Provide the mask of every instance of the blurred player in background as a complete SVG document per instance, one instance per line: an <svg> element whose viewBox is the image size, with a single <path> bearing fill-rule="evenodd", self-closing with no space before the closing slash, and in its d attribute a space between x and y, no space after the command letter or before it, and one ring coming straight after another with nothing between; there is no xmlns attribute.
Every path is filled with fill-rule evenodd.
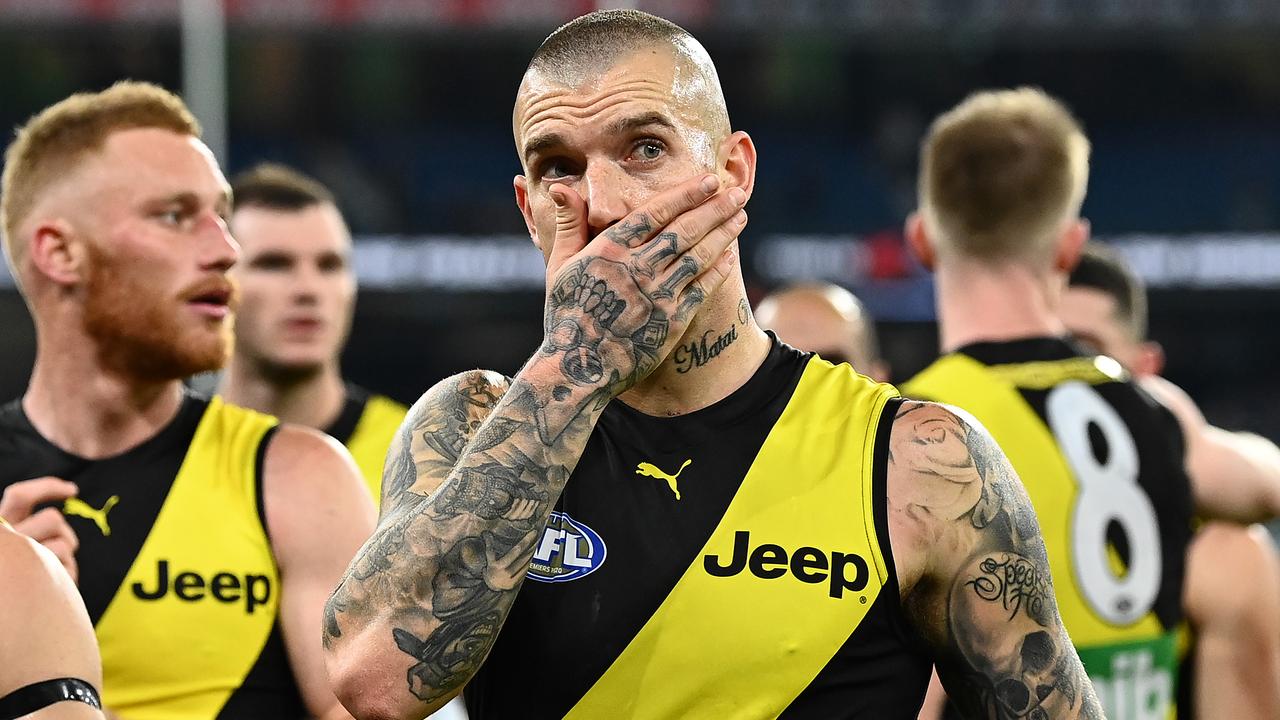
<svg viewBox="0 0 1280 720"><path fill-rule="evenodd" d="M1227 431L1209 424L1192 399L1183 390L1159 375L1164 365L1164 352L1158 343L1147 339L1147 302L1145 288L1120 257L1102 245L1090 245L1070 277L1068 288L1064 295L1060 312L1068 330L1085 346L1119 360L1143 388L1177 416L1187 442L1187 464L1193 483L1197 507L1206 516L1243 522L1255 522L1280 517L1280 448L1270 441L1253 433Z"/></svg>
<svg viewBox="0 0 1280 720"><path fill-rule="evenodd" d="M103 717L99 695L102 682L101 665L92 626L74 582L52 553L31 539L15 531L0 519L0 628L0 720L27 717L31 713L41 720L99 720Z"/></svg>
<svg viewBox="0 0 1280 720"><path fill-rule="evenodd" d="M1092 356L1069 342L1058 312L1062 291L1088 236L1088 225L1078 217L1087 182L1090 145L1073 116L1058 102L1035 89L977 93L934 121L922 145L918 212L906 223L910 248L935 275L942 358L904 385L906 395L949 403L971 412L1006 450L1041 519L1062 618L1110 718L1166 718L1174 705L1185 616L1182 599L1186 551L1191 538L1193 511L1190 483L1183 464L1183 441L1175 418L1138 388L1113 359ZM1022 590L1044 581L1007 564L999 579L979 591L1001 595L1011 610L1026 602ZM1040 663L1024 652L1023 662Z"/></svg>
<svg viewBox="0 0 1280 720"><path fill-rule="evenodd" d="M732 130L714 65L703 47L683 29L652 15L627 10L590 13L553 32L535 53L519 89L512 125L524 173L515 179L516 200L549 268L543 342L515 379L476 370L438 383L413 407L389 458L380 528L361 551L328 605L327 657L339 695L362 716L414 718L462 689L473 718L910 718L919 709L932 658L914 638L925 637L952 691L975 717L1003 717L1020 696L1019 714L1052 719L1099 717L1098 704L1049 596L1048 567L1035 518L1003 454L982 431L936 404L901 402L893 389L784 345L759 328L749 310L735 247L754 182L756 151L747 133ZM1002 597L986 591L1003 567L1018 568L1026 582Z"/></svg>
<svg viewBox="0 0 1280 720"><path fill-rule="evenodd" d="M874 321L857 298L851 292L837 285L825 283L798 284L776 291L763 299L755 310L755 318L760 327L773 330L779 340L805 352L814 352L832 364L849 363L857 371L879 382L888 382L889 366L880 354Z"/></svg>
<svg viewBox="0 0 1280 720"><path fill-rule="evenodd" d="M1226 522L1210 522L1198 530L1189 553L1185 603L1195 631L1193 663L1187 663L1180 695L1193 698L1198 718L1280 718L1280 563L1273 540L1261 526L1246 527ZM1082 345L1119 360L1146 390L1179 418L1187 444L1187 463L1198 504L1241 519L1274 517L1280 474L1280 451L1269 441L1256 435L1228 432L1208 424L1192 400L1176 386L1159 376L1164 356L1158 344L1147 339L1147 297L1142 283L1117 254L1101 245L1089 245L1071 275L1060 311L1067 329Z"/></svg>
<svg viewBox="0 0 1280 720"><path fill-rule="evenodd" d="M51 477L73 482L78 492L60 505L77 536L80 589L102 651L104 703L128 720L234 717L348 717L325 682L319 642L323 600L372 526L374 510L347 452L326 436L248 410L185 393L180 378L222 366L229 352L233 288L227 275L239 252L226 227L230 190L187 107L175 95L150 84L124 82L99 93L75 95L40 112L25 125L7 151L0 208L6 254L35 322L38 356L24 397L0 408L0 484L7 496Z"/></svg>
<svg viewBox="0 0 1280 720"><path fill-rule="evenodd" d="M408 408L342 379L339 360L350 331L356 295L356 278L350 265L351 241L349 232L330 192L316 181L282 165L264 164L232 179L234 206L229 229L241 248L242 258L231 273L242 296L235 316L233 353L218 391L228 402L269 414L285 422L320 429L347 446L356 461L376 503L380 497L382 470L387 450Z"/></svg>

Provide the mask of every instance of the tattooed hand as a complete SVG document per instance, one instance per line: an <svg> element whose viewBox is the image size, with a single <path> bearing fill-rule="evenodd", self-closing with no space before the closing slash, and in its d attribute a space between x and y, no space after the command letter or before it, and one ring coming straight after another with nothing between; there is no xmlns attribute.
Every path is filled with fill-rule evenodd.
<svg viewBox="0 0 1280 720"><path fill-rule="evenodd" d="M938 672L951 697L968 717L994 720L1078 718L1099 719L1103 717L1097 698L1062 624L1055 600L1048 562L1036 517L1019 479L988 433L940 405L905 401L895 420L890 440L888 496L890 530L904 603L910 616L935 649Z"/></svg>
<svg viewBox="0 0 1280 720"><path fill-rule="evenodd" d="M544 343L513 380L478 370L449 379L428 391L408 414L385 462L382 519L326 605L324 628L326 659L337 696L360 717L420 718L446 703L473 676L490 650L524 580L535 545L607 401L645 377L670 351L699 304L727 278L734 258L728 250L745 221L742 190L717 193L714 176L706 176L663 193L588 243L582 200L569 188L558 187L557 232L549 263Z"/></svg>
<svg viewBox="0 0 1280 720"><path fill-rule="evenodd" d="M576 192L564 185L549 190L557 205L557 231L548 267L548 286L542 354L558 358L565 382L596 389L608 397L616 396L646 377L671 351L698 307L728 275L734 259L730 247L746 223L745 194L739 187L717 192L720 183L712 174L690 180L661 195L588 242L585 206Z"/></svg>

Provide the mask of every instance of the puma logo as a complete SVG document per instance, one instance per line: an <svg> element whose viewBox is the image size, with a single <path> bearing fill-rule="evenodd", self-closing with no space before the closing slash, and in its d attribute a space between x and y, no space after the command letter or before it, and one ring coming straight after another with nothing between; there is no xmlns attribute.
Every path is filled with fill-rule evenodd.
<svg viewBox="0 0 1280 720"><path fill-rule="evenodd" d="M101 509L94 508L79 498L73 497L66 499L63 509L64 514L82 517L93 521L105 537L111 534L110 527L107 521L107 514L119 501L118 495L112 495L105 503Z"/></svg>
<svg viewBox="0 0 1280 720"><path fill-rule="evenodd" d="M642 476L665 480L675 495L676 499L679 500L681 496L677 484L678 478L685 468L691 464L691 459L686 459L675 475L669 474L652 464L644 462L639 463L636 470L636 474Z"/></svg>

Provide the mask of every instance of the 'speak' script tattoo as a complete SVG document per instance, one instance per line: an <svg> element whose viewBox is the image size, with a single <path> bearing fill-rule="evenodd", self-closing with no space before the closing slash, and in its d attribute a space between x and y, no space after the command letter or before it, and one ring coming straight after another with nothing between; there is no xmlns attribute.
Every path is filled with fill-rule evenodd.
<svg viewBox="0 0 1280 720"><path fill-rule="evenodd" d="M677 346L672 356L676 366L677 372L683 374L688 372L695 367L701 367L717 357L738 338L736 324L729 331L717 337L708 344L708 340L712 337L714 330L707 330L699 340Z"/></svg>
<svg viewBox="0 0 1280 720"><path fill-rule="evenodd" d="M1012 619L1020 609L1040 625L1047 626L1051 624L1052 618L1049 609L1053 591L1049 579L1030 560L1008 553L983 559L978 566L983 575L966 582L981 599L991 602L1000 602Z"/></svg>

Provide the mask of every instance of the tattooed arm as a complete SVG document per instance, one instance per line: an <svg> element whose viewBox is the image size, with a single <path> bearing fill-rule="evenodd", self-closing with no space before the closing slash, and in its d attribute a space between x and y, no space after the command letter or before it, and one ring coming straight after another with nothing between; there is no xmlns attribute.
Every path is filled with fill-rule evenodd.
<svg viewBox="0 0 1280 720"><path fill-rule="evenodd" d="M693 180L663 194L587 243L584 203L571 189L558 188L556 237L549 263L543 345L511 381L486 373L469 373L434 387L415 407L387 461L382 519L328 602L325 618L326 661L339 698L360 718L419 718L443 705L472 677L489 652L524 579L537 540L606 403L654 370L681 336L694 308L725 280L735 259L729 248L744 224L742 192L706 190L706 177Z"/></svg>
<svg viewBox="0 0 1280 720"><path fill-rule="evenodd" d="M948 692L967 717L987 720L1103 718L1098 701L1059 616L1047 559L1038 524L1025 490L1000 449L982 427L941 405L905 401L895 420L890 442L888 493L890 530L905 608L927 641L935 648L938 672Z"/></svg>

